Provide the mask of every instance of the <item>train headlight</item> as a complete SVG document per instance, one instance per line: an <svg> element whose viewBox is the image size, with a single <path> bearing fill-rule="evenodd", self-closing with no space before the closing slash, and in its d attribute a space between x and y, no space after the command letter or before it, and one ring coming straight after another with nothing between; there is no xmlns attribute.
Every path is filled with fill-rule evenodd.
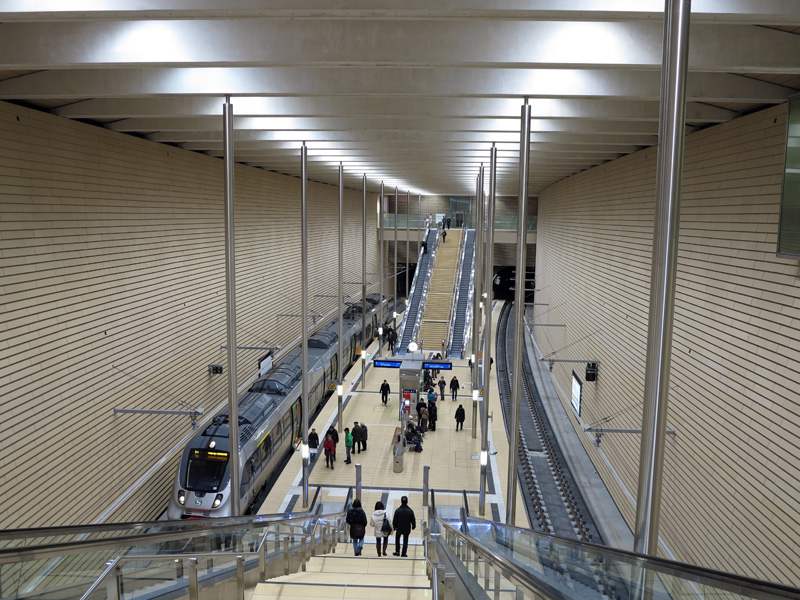
<svg viewBox="0 0 800 600"><path fill-rule="evenodd" d="M217 508L221 503L223 498L223 494L217 494L214 501L212 505L212 508Z"/></svg>
<svg viewBox="0 0 800 600"><path fill-rule="evenodd" d="M184 490L180 490L178 494L178 503L181 505L185 505L186 497L186 493Z"/></svg>

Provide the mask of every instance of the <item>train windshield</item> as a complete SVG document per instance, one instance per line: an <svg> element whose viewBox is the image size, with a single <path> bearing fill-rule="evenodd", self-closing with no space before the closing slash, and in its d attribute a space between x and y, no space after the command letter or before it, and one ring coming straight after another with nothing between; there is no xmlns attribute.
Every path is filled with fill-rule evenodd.
<svg viewBox="0 0 800 600"><path fill-rule="evenodd" d="M197 449L192 449L189 455L186 478L186 487L190 490L198 492L216 492L221 488L228 461L228 452Z"/></svg>

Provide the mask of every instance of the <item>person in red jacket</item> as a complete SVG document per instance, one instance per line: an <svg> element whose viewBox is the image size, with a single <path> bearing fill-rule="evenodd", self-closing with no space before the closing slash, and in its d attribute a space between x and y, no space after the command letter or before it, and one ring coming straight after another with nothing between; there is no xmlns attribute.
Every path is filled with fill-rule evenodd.
<svg viewBox="0 0 800 600"><path fill-rule="evenodd" d="M326 458L326 467L334 468L335 452L335 444L330 434L328 434L325 439L323 443L323 447Z"/></svg>

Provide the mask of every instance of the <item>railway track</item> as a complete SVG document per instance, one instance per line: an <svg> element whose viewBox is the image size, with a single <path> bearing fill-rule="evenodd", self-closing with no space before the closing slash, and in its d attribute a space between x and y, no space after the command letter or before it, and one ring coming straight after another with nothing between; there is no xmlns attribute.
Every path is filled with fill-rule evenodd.
<svg viewBox="0 0 800 600"><path fill-rule="evenodd" d="M521 400L520 419L519 469L518 474L527 513L533 528L541 532L576 540L603 544L602 539L583 499L557 442L534 381L527 352L523 352L523 396ZM498 378L506 427L510 421L511 375L514 324L513 303L507 301L499 317L496 353L498 366Z"/></svg>

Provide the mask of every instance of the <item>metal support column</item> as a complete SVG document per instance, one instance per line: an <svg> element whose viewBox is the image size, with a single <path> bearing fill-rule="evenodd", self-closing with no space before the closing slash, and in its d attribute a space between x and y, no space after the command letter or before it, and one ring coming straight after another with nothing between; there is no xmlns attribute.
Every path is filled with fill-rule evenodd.
<svg viewBox="0 0 800 600"><path fill-rule="evenodd" d="M385 207L384 182L381 182L379 205L380 233L380 255L379 286L380 284L379 295L380 300L379 305L378 322L380 329L378 339L378 348L377 355L381 357L382 347L383 332L384 323L386 322L384 310L384 280L385 276L384 253L384 231Z"/></svg>
<svg viewBox="0 0 800 600"><path fill-rule="evenodd" d="M394 197L395 201L394 226L394 266L393 285L394 283L393 296L395 299L394 307L394 312L398 312L399 305L397 299L397 276L398 254L398 189L396 185ZM395 322L395 329L397 328Z"/></svg>
<svg viewBox="0 0 800 600"><path fill-rule="evenodd" d="M530 145L530 117L531 111L527 97L521 111L521 125L519 179L516 276L515 289L515 320L513 348L511 403L509 433L509 450L506 509L506 524L514 524L516 506L519 433L519 419L522 390L522 359L524 327L524 312L526 268L526 218Z"/></svg>
<svg viewBox="0 0 800 600"><path fill-rule="evenodd" d="M410 242L410 190L407 190L406 214L407 218L406 229L406 248L405 271L405 297L408 298L409 294L409 264Z"/></svg>
<svg viewBox="0 0 800 600"><path fill-rule="evenodd" d="M309 472L308 421L308 401L310 394L308 367L308 273L308 264L307 205L307 148L304 142L301 148L301 312L301 367L302 375L301 398L301 429L302 443L301 447L302 467L302 507L307 509L309 490L308 480Z"/></svg>
<svg viewBox="0 0 800 600"><path fill-rule="evenodd" d="M482 269L481 258L482 254L481 250L482 238L484 187L484 167L482 163L479 172L476 194L476 219L473 267L473 352L475 356L473 363L473 391L481 389L479 365L481 360L480 328L481 324L480 317L482 282L481 273ZM477 439L477 424L478 398L474 396L472 420L472 438Z"/></svg>
<svg viewBox="0 0 800 600"><path fill-rule="evenodd" d="M363 194L362 219L362 297L361 301L362 309L362 326L361 330L362 338L362 359L369 344L366 327L367 323L367 266L366 249L367 245L366 240L367 198L367 176L365 173L362 178ZM366 384L366 369L362 368L362 389ZM365 366L362 360L362 367Z"/></svg>
<svg viewBox="0 0 800 600"><path fill-rule="evenodd" d="M666 0L665 16L656 184L656 193L650 295L650 303L640 464L634 544L634 551L655 556L657 550L664 451L666 435L668 390L673 328L675 283L677 264L681 178L684 144L687 70L691 0Z"/></svg>
<svg viewBox="0 0 800 600"><path fill-rule="evenodd" d="M418 241L421 247L423 240L422 212L421 211L421 194L418 194L418 219L417 223L418 233Z"/></svg>
<svg viewBox="0 0 800 600"><path fill-rule="evenodd" d="M485 516L485 501L488 473L488 407L490 386L489 381L491 366L491 358L493 353L492 342L492 300L494 219L496 183L497 150L494 143L491 150L489 182L487 243L485 251L486 257L484 272L484 289L486 303L484 333L485 347L483 368L484 374L484 390L481 415L480 487L479 506L479 516Z"/></svg>
<svg viewBox="0 0 800 600"><path fill-rule="evenodd" d="M362 486L362 466L360 463L356 463L355 468L355 498L361 500Z"/></svg>
<svg viewBox="0 0 800 600"><path fill-rule="evenodd" d="M339 227L338 250L338 328L339 360L337 360L337 431L342 434L343 422L343 391L344 387L343 378L343 350L344 346L343 333L344 295L343 285L344 271L343 246L343 198L344 194L343 177L343 166L340 161L339 170Z"/></svg>
<svg viewBox="0 0 800 600"><path fill-rule="evenodd" d="M229 430L230 439L238 441L238 401L236 319L235 280L235 222L234 199L234 135L233 108L228 95L223 106L223 128L225 191L226 292L227 350L228 374L228 396ZM240 516L240 463L237 443L229 448L231 516Z"/></svg>

